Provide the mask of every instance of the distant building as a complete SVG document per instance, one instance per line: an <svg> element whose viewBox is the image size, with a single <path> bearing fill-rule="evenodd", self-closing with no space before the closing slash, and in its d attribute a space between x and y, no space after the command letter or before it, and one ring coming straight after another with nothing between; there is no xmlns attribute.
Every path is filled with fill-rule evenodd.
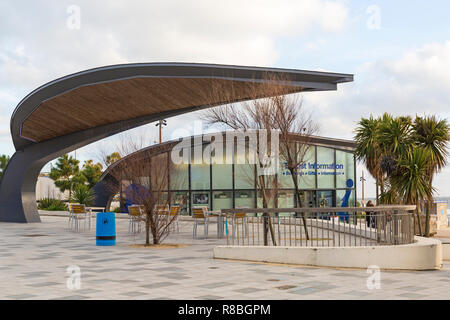
<svg viewBox="0 0 450 320"><path fill-rule="evenodd" d="M194 155L194 142L187 156L188 163L171 165L167 178L168 183L163 193L164 197L169 199L171 204L178 204L181 198L187 198L181 214L189 214L192 207L205 206L210 210L216 210L241 207L258 208L262 207L262 195L257 185L257 174L258 168L256 164L240 164L238 160L249 158L247 140L243 148L239 148L236 141L227 139L223 132L224 156L227 144L233 143L234 159L231 164L219 164L211 163L210 159L201 159L201 163L192 163L191 159ZM312 136L307 140L310 147L304 156L304 163L297 168L299 188L303 207L329 207L352 206L356 205L355 162L354 152L355 146L355 141ZM293 182L285 162L281 161L277 174L277 182L279 186L270 201L269 207L292 208L298 206ZM115 163L106 169L95 188L96 196L96 206L106 207L109 211L109 204L116 193L112 191L112 185L102 182L107 181L110 170L121 163L126 157ZM123 176L121 184L117 183L117 192L124 198L122 204L133 203L132 199L126 199L127 191L130 187L130 180ZM153 145L138 151L131 156L150 154L153 149L157 150L159 145ZM300 145L301 136L292 134L293 143L298 140ZM170 151L158 156L169 159ZM205 152L206 144L200 148L201 155ZM168 144L176 144L179 140L166 142ZM181 150L179 156L183 157L185 151ZM192 142L197 137L192 136Z"/></svg>
<svg viewBox="0 0 450 320"><path fill-rule="evenodd" d="M435 215L436 216L437 228L438 229L442 226L447 226L448 224L447 211L447 200L434 200L434 202L432 208L431 215Z"/></svg>
<svg viewBox="0 0 450 320"><path fill-rule="evenodd" d="M68 198L69 192L67 191L63 193L56 187L53 180L49 177L48 173L41 173L38 178L38 179L36 187L36 200L38 201L42 199L43 198L53 198L62 200L66 200Z"/></svg>

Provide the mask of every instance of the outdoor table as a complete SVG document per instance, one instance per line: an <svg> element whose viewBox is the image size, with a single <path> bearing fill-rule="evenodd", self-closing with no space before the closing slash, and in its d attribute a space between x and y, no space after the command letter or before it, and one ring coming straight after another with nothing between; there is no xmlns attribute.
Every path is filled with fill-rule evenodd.
<svg viewBox="0 0 450 320"><path fill-rule="evenodd" d="M219 239L223 238L224 236L224 217L226 217L226 214L224 214L219 210L214 210L212 211L208 211L208 215L217 217L217 235Z"/></svg>
<svg viewBox="0 0 450 320"><path fill-rule="evenodd" d="M88 214L88 218L89 230L91 227L91 219L93 211L94 210L100 210L100 212L104 212L105 211L105 207L86 207L86 210Z"/></svg>

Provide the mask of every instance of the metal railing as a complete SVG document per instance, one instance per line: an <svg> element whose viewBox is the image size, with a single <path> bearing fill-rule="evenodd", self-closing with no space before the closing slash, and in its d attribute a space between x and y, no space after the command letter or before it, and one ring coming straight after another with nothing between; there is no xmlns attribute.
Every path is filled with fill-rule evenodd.
<svg viewBox="0 0 450 320"><path fill-rule="evenodd" d="M291 246L324 247L391 245L409 244L414 242L414 218L412 213L416 206L403 206L356 207L312 208L288 208L266 209L259 208L231 209L222 209L222 214L226 215L227 233L226 232L227 245L246 246Z"/></svg>

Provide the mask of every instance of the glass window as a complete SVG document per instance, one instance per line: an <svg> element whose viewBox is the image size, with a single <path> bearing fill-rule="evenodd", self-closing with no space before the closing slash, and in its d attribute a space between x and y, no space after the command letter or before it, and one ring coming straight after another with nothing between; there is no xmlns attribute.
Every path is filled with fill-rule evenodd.
<svg viewBox="0 0 450 320"><path fill-rule="evenodd" d="M232 164L226 164L226 153L225 146L224 144L223 157L221 163L219 158L219 163L212 163L212 179L213 189L232 189ZM212 156L215 157L215 152Z"/></svg>
<svg viewBox="0 0 450 320"><path fill-rule="evenodd" d="M153 190L168 190L168 156L167 152L162 154L158 155L151 158L151 185Z"/></svg>
<svg viewBox="0 0 450 320"><path fill-rule="evenodd" d="M168 192L154 192L153 195L154 193L155 200L158 205L169 205L168 196Z"/></svg>
<svg viewBox="0 0 450 320"><path fill-rule="evenodd" d="M253 191L247 190L243 190L241 191L236 191L235 194L235 207L238 208L243 207L254 208L255 206L255 192Z"/></svg>
<svg viewBox="0 0 450 320"><path fill-rule="evenodd" d="M335 188L334 180L335 170L334 153L334 149L321 147L317 147L317 164L316 162L317 172L318 188Z"/></svg>
<svg viewBox="0 0 450 320"><path fill-rule="evenodd" d="M333 197L333 191L327 191L329 190L325 191L317 191L317 197L318 207L334 207L335 205Z"/></svg>
<svg viewBox="0 0 450 320"><path fill-rule="evenodd" d="M289 150L280 145L280 152L278 173L278 181L280 188L294 188L294 185L291 173L288 168L288 164L289 154L293 159L294 163L296 163L298 156L296 148L296 143L289 143ZM294 174L295 178L297 175L297 171Z"/></svg>
<svg viewBox="0 0 450 320"><path fill-rule="evenodd" d="M336 193L336 206L338 207L342 207L344 203L344 207L348 207L355 206L355 200L354 193L355 193L353 189L348 189L346 190L337 190Z"/></svg>
<svg viewBox="0 0 450 320"><path fill-rule="evenodd" d="M302 191L298 192L300 193L301 205L298 207L316 207L316 191Z"/></svg>
<svg viewBox="0 0 450 320"><path fill-rule="evenodd" d="M254 165L246 164L236 164L234 173L235 175L235 188L238 189L254 189L255 185L254 184L255 179L254 172Z"/></svg>
<svg viewBox="0 0 450 320"><path fill-rule="evenodd" d="M235 189L254 189L255 185L255 171L254 173L255 168L254 164L249 164L251 163L248 158L248 142L246 142L245 154L238 154L237 149L237 141L234 146L236 147L234 149L235 155L234 159L235 167L234 173L235 177Z"/></svg>
<svg viewBox="0 0 450 320"><path fill-rule="evenodd" d="M268 208L274 208L275 206L275 202L276 190L266 190L266 192L268 203ZM263 208L263 201L262 192L260 191L258 191L257 204L258 208Z"/></svg>
<svg viewBox="0 0 450 320"><path fill-rule="evenodd" d="M192 207L204 206L208 207L208 209L209 211L211 207L210 204L210 193L206 191L193 191L192 194L192 200L191 198Z"/></svg>
<svg viewBox="0 0 450 320"><path fill-rule="evenodd" d="M294 191L290 191L280 190L278 192L278 208L293 208L295 207L294 202Z"/></svg>
<svg viewBox="0 0 450 320"><path fill-rule="evenodd" d="M278 172L278 181L280 188L294 188L294 185L291 174L287 167L287 162L281 159L280 160L280 164Z"/></svg>
<svg viewBox="0 0 450 320"><path fill-rule="evenodd" d="M188 163L175 164L170 159L170 189L173 190L187 190L189 181L187 180L189 179L188 172ZM185 149L181 149L180 152L180 157L184 156L183 155L183 150Z"/></svg>
<svg viewBox="0 0 450 320"><path fill-rule="evenodd" d="M191 189L196 190L206 190L210 189L210 166L202 157L203 161L201 164L197 164L196 165L194 161L191 161ZM192 149L191 155L191 159L194 159L194 150Z"/></svg>
<svg viewBox="0 0 450 320"><path fill-rule="evenodd" d="M300 157L303 158L303 163L299 165L298 172L298 183L300 189L316 189L315 180L315 173L316 175L315 168L315 146L306 147L306 145L299 143L298 148L302 148L302 151L298 153L300 153Z"/></svg>
<svg viewBox="0 0 450 320"><path fill-rule="evenodd" d="M183 191L179 192L171 192L171 200L170 205L180 205L182 206L181 213L179 214L187 215L189 211L188 207L189 205L189 196L187 191Z"/></svg>
<svg viewBox="0 0 450 320"><path fill-rule="evenodd" d="M354 178L354 156L352 153L336 150L336 168L337 184L337 188L353 188L355 183Z"/></svg>
<svg viewBox="0 0 450 320"><path fill-rule="evenodd" d="M176 165L172 164L171 166L170 177L170 189L173 190L187 190L188 188L188 165L186 164L182 164Z"/></svg>
<svg viewBox="0 0 450 320"><path fill-rule="evenodd" d="M232 192L230 191L225 191L223 192L213 192L213 210L228 209L232 208L233 206L233 201Z"/></svg>

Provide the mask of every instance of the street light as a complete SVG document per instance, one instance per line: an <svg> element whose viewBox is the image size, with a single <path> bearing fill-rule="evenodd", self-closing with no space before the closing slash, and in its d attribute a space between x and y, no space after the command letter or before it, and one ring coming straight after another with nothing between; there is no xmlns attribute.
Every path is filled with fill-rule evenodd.
<svg viewBox="0 0 450 320"><path fill-rule="evenodd" d="M167 123L165 119L160 119L162 120L159 120L157 124L155 126L159 127L159 143L162 143L162 127L167 125Z"/></svg>
<svg viewBox="0 0 450 320"><path fill-rule="evenodd" d="M364 177L364 170L362 170L362 177L361 175L360 180L362 183L362 205L364 208L365 204L364 189L364 183L366 180Z"/></svg>

